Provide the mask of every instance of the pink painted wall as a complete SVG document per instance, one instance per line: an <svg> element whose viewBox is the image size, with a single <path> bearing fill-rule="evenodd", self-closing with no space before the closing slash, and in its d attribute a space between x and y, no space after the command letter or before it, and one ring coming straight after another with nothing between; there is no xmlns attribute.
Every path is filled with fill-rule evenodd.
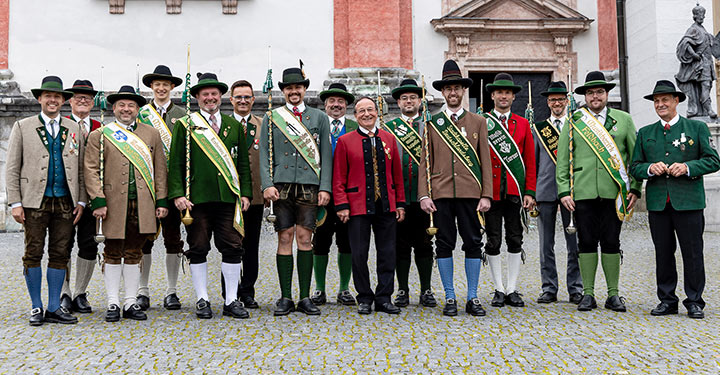
<svg viewBox="0 0 720 375"><path fill-rule="evenodd" d="M8 52L9 30L9 0L0 0L0 69L8 69Z"/></svg>
<svg viewBox="0 0 720 375"><path fill-rule="evenodd" d="M599 70L613 70L619 68L618 47L617 23L616 0L597 0L598 26L599 60Z"/></svg>

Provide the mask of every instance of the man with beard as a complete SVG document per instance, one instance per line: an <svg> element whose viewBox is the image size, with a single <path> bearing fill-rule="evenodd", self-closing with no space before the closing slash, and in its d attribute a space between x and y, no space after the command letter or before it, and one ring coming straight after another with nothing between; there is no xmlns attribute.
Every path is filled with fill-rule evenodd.
<svg viewBox="0 0 720 375"><path fill-rule="evenodd" d="M329 252L332 241L333 234L335 234L335 241L338 249L339 289L337 296L337 303L344 305L355 305L356 301L349 290L349 284L352 272L352 258L348 239L347 224L342 222L336 214L332 198L326 207L327 213L327 218L324 224L318 227L313 238L313 260L316 289L311 298L312 302L316 305L322 305L326 303L325 283L327 266L329 261ZM319 96L325 105L325 111L330 122L330 132L333 154L339 137L358 129L358 123L345 117L347 106L354 102L354 96L348 92L345 85L341 83L331 83L327 90L320 92Z"/></svg>
<svg viewBox="0 0 720 375"><path fill-rule="evenodd" d="M418 180L419 165L422 151L422 139L425 129L425 124L419 115L419 111L421 104L422 90L413 79L404 79L399 87L393 89L392 96L396 99L401 111L401 116L385 124L386 129L397 139L402 160L405 197L405 207L406 215L405 220L397 224L396 269L398 284L398 292L393 304L399 307L406 307L409 303L409 273L411 265L411 255L414 248L415 254L415 263L417 267L420 280L420 305L434 308L437 304L431 289L431 281L433 261L433 248L431 236L425 231L429 226L429 215L422 210L417 200L418 183L426 183Z"/></svg>
<svg viewBox="0 0 720 375"><path fill-rule="evenodd" d="M261 179L264 198L273 201L276 218L274 226L278 234L277 267L281 293L281 297L276 304L274 315L279 316L287 315L296 309L292 297L293 255L293 239L297 245L297 262L300 298L297 309L308 315L320 315L320 311L309 298L309 293L313 267L312 236L315 229L318 206L326 206L329 202L332 189L332 148L328 116L319 110L307 107L303 101L309 82L301 68L284 69L282 81L278 83L287 103L265 116L261 128L260 157Z"/></svg>
<svg viewBox="0 0 720 375"><path fill-rule="evenodd" d="M169 197L180 211L189 210L194 220L186 226L189 249L185 254L189 260L193 283L197 298L196 307L196 316L201 319L211 319L213 315L207 292L207 255L211 248L210 244L211 236L222 257L221 271L225 281L223 315L244 319L250 315L237 298L237 291L241 273L243 222L242 212L248 209L252 195L252 186L245 135L240 123L232 117L220 113L221 97L228 89L227 85L217 80L217 76L212 73L198 74L198 83L190 88L190 94L197 99L200 110L178 120L182 124L175 129L170 152ZM187 171L186 137L191 137L190 146L189 177ZM186 178L190 179L188 196L186 196Z"/></svg>

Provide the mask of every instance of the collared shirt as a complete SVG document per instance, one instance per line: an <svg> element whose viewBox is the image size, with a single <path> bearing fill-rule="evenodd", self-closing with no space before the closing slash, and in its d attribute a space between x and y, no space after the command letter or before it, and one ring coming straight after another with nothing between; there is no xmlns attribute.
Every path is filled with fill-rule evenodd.
<svg viewBox="0 0 720 375"><path fill-rule="evenodd" d="M60 115L58 114L55 118L51 118L48 116L43 112L40 113L40 114L42 118L49 136L54 137L59 133L60 125ZM55 122L53 126L50 125L50 123L53 119Z"/></svg>
<svg viewBox="0 0 720 375"><path fill-rule="evenodd" d="M401 118L408 123L410 124L418 117L417 113L415 116L411 117L409 117L403 114L401 114ZM460 113L456 115L459 117L459 114L462 114L462 112L458 112ZM462 111L462 108L461 109ZM447 114L447 111L446 112Z"/></svg>
<svg viewBox="0 0 720 375"><path fill-rule="evenodd" d="M245 120L245 124L249 123L251 117L251 113L249 113L245 116L243 116L235 112L233 112L233 115L236 120L242 124L244 122L241 120Z"/></svg>
<svg viewBox="0 0 720 375"><path fill-rule="evenodd" d="M564 114L563 116L559 118L555 117L551 114L549 119L547 120L551 123L549 124L555 125L555 120L559 120L560 121L557 131L558 129L558 132L562 131L562 126L563 128L566 118L566 117Z"/></svg>
<svg viewBox="0 0 720 375"><path fill-rule="evenodd" d="M499 119L501 118L499 117L504 115L506 119L506 121L510 119L511 115L511 111L510 111L503 113L499 112L497 109L493 109L493 112L498 119Z"/></svg>
<svg viewBox="0 0 720 375"><path fill-rule="evenodd" d="M596 114L594 111L590 110L590 111L598 120L601 124L604 124L607 117L607 106L600 111L601 112Z"/></svg>
<svg viewBox="0 0 720 375"><path fill-rule="evenodd" d="M212 124L211 117L212 116L214 116L217 121L217 125L219 129L222 128L221 121L221 115L220 111L218 111L211 115L211 114L201 109L200 111L201 115L205 118L208 123L208 124Z"/></svg>
<svg viewBox="0 0 720 375"><path fill-rule="evenodd" d="M286 103L287 108L289 109L292 114L293 110L293 107L297 107L298 111L301 113L303 113L305 111L306 107L303 101L299 105L295 106L289 103Z"/></svg>
<svg viewBox="0 0 720 375"><path fill-rule="evenodd" d="M339 117L341 118L336 119L328 115L328 119L330 124L331 124L331 131L332 129L332 125L333 121L337 120L341 122L340 123L341 129L345 124L346 117L345 116ZM292 110L292 108L289 109ZM299 107L298 108L299 110Z"/></svg>
<svg viewBox="0 0 720 375"><path fill-rule="evenodd" d="M162 108L164 111L164 113L167 113L168 110L171 103L171 102L169 99L164 105L160 105L156 102L158 101L153 100L153 104L158 111Z"/></svg>
<svg viewBox="0 0 720 375"><path fill-rule="evenodd" d="M84 117L86 118L81 118L77 116L73 113L71 116L75 122L76 122L85 128L86 133L90 134L91 128L91 123L90 116Z"/></svg>
<svg viewBox="0 0 720 375"><path fill-rule="evenodd" d="M446 106L445 112L448 118L451 118L454 113L458 119L464 113L464 109L462 107L457 110L457 112L453 112L448 108Z"/></svg>
<svg viewBox="0 0 720 375"><path fill-rule="evenodd" d="M373 132L375 136L370 138L373 146L375 146L375 140L378 134L378 132L379 128L378 128L377 124L373 127L372 132ZM361 126L358 126L358 128L363 134L368 135L370 131L365 128Z"/></svg>

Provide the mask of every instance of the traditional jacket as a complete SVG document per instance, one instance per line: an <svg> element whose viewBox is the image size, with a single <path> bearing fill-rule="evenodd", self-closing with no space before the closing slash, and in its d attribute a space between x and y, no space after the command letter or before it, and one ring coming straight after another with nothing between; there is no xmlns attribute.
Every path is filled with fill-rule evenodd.
<svg viewBox="0 0 720 375"><path fill-rule="evenodd" d="M169 105L167 110L163 117L163 120L166 124L171 133L174 131L174 127L178 119L183 118L186 114L185 108L176 105L171 102ZM149 102L154 109L157 110L154 100L151 99Z"/></svg>
<svg viewBox="0 0 720 375"><path fill-rule="evenodd" d="M417 203L418 195L417 197L418 185L420 183L427 183L425 182L419 182L418 178L419 172L419 165L402 146L398 140L398 150L402 162L404 182L405 198L406 204ZM417 115L410 125L418 134L422 143L425 125L420 121L421 116Z"/></svg>
<svg viewBox="0 0 720 375"><path fill-rule="evenodd" d="M249 162L251 171L252 187L252 196L251 205L264 204L264 201L261 187L260 166L260 154L259 150L260 138L260 127L263 120L259 117L251 114L250 116L245 133L247 152L248 150Z"/></svg>
<svg viewBox="0 0 720 375"><path fill-rule="evenodd" d="M535 161L537 178L536 179L536 193L535 197L538 202L553 202L558 200L556 177L556 165L551 158L542 142L540 134L533 130L535 154ZM549 123L549 119L536 124L538 129L547 125L555 127Z"/></svg>
<svg viewBox="0 0 720 375"><path fill-rule="evenodd" d="M338 134L337 138L333 137L331 132L332 149L334 154L334 152L338 138L343 135L351 132L356 130L358 127L358 123L346 117L343 126ZM330 129L332 132L332 122L333 120L329 118L328 120L330 124Z"/></svg>
<svg viewBox="0 0 720 375"><path fill-rule="evenodd" d="M534 140L528 120L511 112L510 116L507 120L507 128L513 139L517 145L525 167L525 181L524 192L521 194L509 175L507 170L503 166L502 161L498 155L491 149L492 163L493 189L493 200L501 200L501 191L502 179L505 178L505 194L517 196L526 195L535 196L536 182L536 174L535 153Z"/></svg>
<svg viewBox="0 0 720 375"><path fill-rule="evenodd" d="M715 172L720 168L720 160L717 152L710 144L710 133L706 124L702 122L680 117L678 122L671 126L666 132L663 125L660 121L642 128L638 131L630 172L639 182L647 178L646 197L648 211L664 211L668 198L674 210L693 210L704 209L706 204L703 175ZM689 170L689 176L684 175L675 177L665 174L658 176L649 176L648 171L650 165L661 161L669 166L675 163L685 163Z"/></svg>
<svg viewBox="0 0 720 375"><path fill-rule="evenodd" d="M94 131L95 130L101 126L102 124L101 122L94 119L89 119L90 121L90 132ZM75 117L75 116L71 114L71 115L65 117L76 122L79 120ZM82 139L83 145L86 145L87 141L87 137ZM83 133L81 128L80 135L82 136ZM89 137L89 132L88 135Z"/></svg>

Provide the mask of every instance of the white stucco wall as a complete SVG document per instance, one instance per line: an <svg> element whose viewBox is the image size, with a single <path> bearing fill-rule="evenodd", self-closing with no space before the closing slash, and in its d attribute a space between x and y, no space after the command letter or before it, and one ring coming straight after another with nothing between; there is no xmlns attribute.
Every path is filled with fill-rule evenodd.
<svg viewBox="0 0 720 375"><path fill-rule="evenodd" d="M68 86L77 78L90 79L98 87L100 83L100 66L104 65L104 85L106 91L117 90L121 84L136 84L136 64L140 64L141 75L151 71L158 64L167 64L176 76L184 77L186 70L186 47L191 43L191 61L192 83L196 82L195 72L216 72L220 80L229 84L238 79L248 79L258 89L262 88L268 64L267 46L272 44L272 64L276 89L284 68L298 65L298 57L302 59L313 90L320 90L333 63L333 0L296 1L276 0L251 0L238 2L238 15L223 15L220 1L184 0L181 15L166 15L165 1L127 1L124 15L109 15L107 0L11 0L10 5L9 64L23 93L38 86L43 75L59 75ZM265 20L272 21L265 27Z"/></svg>
<svg viewBox="0 0 720 375"><path fill-rule="evenodd" d="M439 32L436 32L430 22L433 19L443 17L441 0L413 0L413 27L414 43L413 47L414 55L414 68L425 76L426 86L429 94L441 99L441 94L432 87L432 81L441 79L444 60L444 54L448 47L448 41L445 35Z"/></svg>
<svg viewBox="0 0 720 375"><path fill-rule="evenodd" d="M597 20L598 16L597 11L597 1L593 0L580 0L577 5L577 11L592 20L587 31L577 34L573 41L573 51L577 53L577 76L573 78L573 82L572 87L573 89L583 83L586 75L590 71L594 71L599 69L599 53L598 30Z"/></svg>

